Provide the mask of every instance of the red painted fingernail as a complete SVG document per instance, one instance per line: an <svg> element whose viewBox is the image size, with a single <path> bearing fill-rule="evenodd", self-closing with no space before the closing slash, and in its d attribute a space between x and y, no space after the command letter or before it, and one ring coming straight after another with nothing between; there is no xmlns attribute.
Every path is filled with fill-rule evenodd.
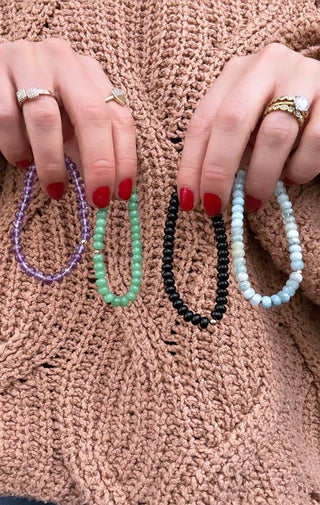
<svg viewBox="0 0 320 505"><path fill-rule="evenodd" d="M52 183L47 186L46 190L49 196L53 199L58 200L63 196L64 190L64 184L60 182L56 182L58 183Z"/></svg>
<svg viewBox="0 0 320 505"><path fill-rule="evenodd" d="M284 181L285 185L289 186L293 186L297 184L296 182L286 177L285 176Z"/></svg>
<svg viewBox="0 0 320 505"><path fill-rule="evenodd" d="M99 188L94 191L92 198L92 200L95 206L99 208L104 208L108 206L110 202L110 191L108 186L104 186Z"/></svg>
<svg viewBox="0 0 320 505"><path fill-rule="evenodd" d="M209 193L205 193L203 199L204 208L208 216L213 217L217 215L221 212L221 201L220 197L214 194Z"/></svg>
<svg viewBox="0 0 320 505"><path fill-rule="evenodd" d="M25 159L26 160L22 160L15 163L15 165L19 168L23 169L27 169L30 165L31 162L29 160Z"/></svg>
<svg viewBox="0 0 320 505"><path fill-rule="evenodd" d="M124 180L119 184L118 192L118 196L122 199L125 200L129 200L130 197L132 192L132 180L129 178L128 178Z"/></svg>
<svg viewBox="0 0 320 505"><path fill-rule="evenodd" d="M193 209L194 197L194 195L192 191L188 188L183 187L185 188L181 188L180 193L180 195L179 199L181 207L183 211L189 211Z"/></svg>
<svg viewBox="0 0 320 505"><path fill-rule="evenodd" d="M247 211L251 213L257 212L261 206L262 203L261 200L255 198L249 195L246 195L245 198L245 203Z"/></svg>

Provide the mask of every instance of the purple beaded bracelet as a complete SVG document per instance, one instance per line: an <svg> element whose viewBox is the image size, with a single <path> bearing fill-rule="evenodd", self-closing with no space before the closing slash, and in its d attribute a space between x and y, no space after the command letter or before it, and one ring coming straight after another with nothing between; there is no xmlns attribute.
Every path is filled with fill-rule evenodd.
<svg viewBox="0 0 320 505"><path fill-rule="evenodd" d="M66 169L71 179L77 200L81 229L81 243L77 245L75 251L67 262L67 266L52 275L40 271L29 265L23 252L21 234L29 205L32 199L33 185L36 178L36 168L34 163L31 164L26 174L24 185L24 189L18 205L18 210L15 214L15 219L12 224L10 232L15 258L19 264L20 269L30 277L32 277L37 281L43 281L47 286L55 282L61 283L63 278L71 275L72 271L76 268L79 262L81 262L83 253L86 251L86 244L91 238L91 227L89 223L89 207L86 198L83 182L75 164L69 157L65 157Z"/></svg>

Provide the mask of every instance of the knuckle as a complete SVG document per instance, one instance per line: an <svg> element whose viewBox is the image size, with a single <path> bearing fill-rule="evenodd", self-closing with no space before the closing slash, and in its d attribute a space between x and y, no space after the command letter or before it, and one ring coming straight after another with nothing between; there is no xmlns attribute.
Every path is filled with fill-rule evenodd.
<svg viewBox="0 0 320 505"><path fill-rule="evenodd" d="M208 160L204 163L203 170L203 177L210 183L218 183L219 187L228 185L229 177L227 168L221 164L217 164L216 162Z"/></svg>
<svg viewBox="0 0 320 505"><path fill-rule="evenodd" d="M244 102L233 102L227 107L221 108L218 112L215 119L215 124L218 129L225 132L232 132L237 130L242 127L247 115L247 111Z"/></svg>
<svg viewBox="0 0 320 505"><path fill-rule="evenodd" d="M57 160L57 161L54 160L51 151L45 158L46 161L44 162L37 163L37 172L40 180L43 180L47 178L53 174L57 175L58 174L60 175L65 170L63 165ZM46 160L51 160L49 161Z"/></svg>
<svg viewBox="0 0 320 505"><path fill-rule="evenodd" d="M276 42L272 42L263 47L260 52L260 55L268 59L277 57L281 57L281 55L287 55L290 50L288 47L281 43Z"/></svg>
<svg viewBox="0 0 320 505"><path fill-rule="evenodd" d="M200 136L209 134L211 129L211 123L210 119L206 116L202 115L196 113L192 118L190 121L188 131L188 135L195 136Z"/></svg>
<svg viewBox="0 0 320 505"><path fill-rule="evenodd" d="M30 114L30 110L29 108L28 120L36 127L50 127L54 124L59 122L59 113L55 101L50 98L50 102L45 96L43 99L37 100L32 103L26 104L27 105L32 106L32 114Z"/></svg>
<svg viewBox="0 0 320 505"><path fill-rule="evenodd" d="M104 158L100 158L95 160L94 160L89 164L90 168L90 169L94 174L94 175L98 177L100 176L104 176L113 172L115 168L115 163L113 159Z"/></svg>
<svg viewBox="0 0 320 505"><path fill-rule="evenodd" d="M87 103L82 106L80 113L81 116L84 121L89 121L92 123L99 125L105 125L105 124L108 120L107 113L106 109L99 103L100 104L91 103Z"/></svg>
<svg viewBox="0 0 320 505"><path fill-rule="evenodd" d="M260 132L263 137L272 145L279 145L289 140L291 141L295 130L298 126L293 124L293 122L286 120L288 119L279 114L271 113L264 119L260 127Z"/></svg>
<svg viewBox="0 0 320 505"><path fill-rule="evenodd" d="M57 55L59 55L72 52L72 49L70 43L66 40L60 37L54 37L52 38L47 38L40 42L40 44L44 47L48 48Z"/></svg>

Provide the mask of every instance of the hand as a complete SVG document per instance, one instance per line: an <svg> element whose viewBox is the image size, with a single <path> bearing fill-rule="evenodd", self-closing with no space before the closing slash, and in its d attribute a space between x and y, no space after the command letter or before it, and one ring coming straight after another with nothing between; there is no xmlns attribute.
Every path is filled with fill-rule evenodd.
<svg viewBox="0 0 320 505"><path fill-rule="evenodd" d="M136 156L134 123L129 108L113 102L104 103L104 98L111 95L112 85L97 61L90 57L76 54L68 43L61 39L47 39L41 42L30 42L22 40L0 44L0 71L2 78L2 89L0 99L0 150L8 161L14 165L25 169L34 158L41 186L52 198L59 199L63 194L67 184L67 177L64 159L64 153L71 157L78 165L83 175L89 202L98 207L106 207L113 194L127 200L135 183L136 173ZM16 91L22 88L26 89L33 86L52 91L57 98L43 96L27 101L20 108L16 98Z"/></svg>
<svg viewBox="0 0 320 505"><path fill-rule="evenodd" d="M253 212L266 205L272 195L277 181L283 174L288 184L305 183L313 179L320 171L320 62L297 53L280 44L270 44L254 55L233 58L226 66L212 87L200 102L191 120L186 136L177 183L181 206L185 210L190 210L202 200L207 214L212 217L227 207L235 174L244 161L249 161L249 165L245 188L247 209ZM287 112L277 111L270 113L261 121L261 117L267 103L273 98L282 95L305 95L310 102L309 117L298 146L293 155L288 159L296 140L299 128L296 118Z"/></svg>

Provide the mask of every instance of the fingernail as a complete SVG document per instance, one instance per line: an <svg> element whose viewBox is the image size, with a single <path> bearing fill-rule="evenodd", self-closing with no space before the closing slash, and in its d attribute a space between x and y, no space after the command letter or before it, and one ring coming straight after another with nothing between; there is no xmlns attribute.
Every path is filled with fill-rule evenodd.
<svg viewBox="0 0 320 505"><path fill-rule="evenodd" d="M204 208L208 216L213 217L217 215L221 212L221 201L220 197L214 194L209 193L205 193L203 199Z"/></svg>
<svg viewBox="0 0 320 505"><path fill-rule="evenodd" d="M289 186L293 186L297 184L296 182L286 177L285 176L284 181L285 185Z"/></svg>
<svg viewBox="0 0 320 505"><path fill-rule="evenodd" d="M58 200L63 196L64 190L64 184L60 182L56 182L58 183L52 183L47 186L46 190L49 196L53 199Z"/></svg>
<svg viewBox="0 0 320 505"><path fill-rule="evenodd" d="M245 198L245 203L247 211L251 213L257 212L261 206L262 203L261 200L255 198L249 195L246 195Z"/></svg>
<svg viewBox="0 0 320 505"><path fill-rule="evenodd" d="M26 160L22 160L15 163L16 167L23 169L27 169L30 165L31 162L29 160L25 159Z"/></svg>
<svg viewBox="0 0 320 505"><path fill-rule="evenodd" d="M104 208L108 206L110 202L110 191L108 186L104 186L99 188L94 191L92 198L92 200L95 206L99 208Z"/></svg>
<svg viewBox="0 0 320 505"><path fill-rule="evenodd" d="M132 180L129 178L128 178L124 180L119 184L118 193L119 198L120 198L124 200L129 200L130 197L132 192Z"/></svg>
<svg viewBox="0 0 320 505"><path fill-rule="evenodd" d="M188 188L183 187L180 191L180 195L179 199L181 207L183 211L189 211L193 209L194 197L194 195L192 191Z"/></svg>

